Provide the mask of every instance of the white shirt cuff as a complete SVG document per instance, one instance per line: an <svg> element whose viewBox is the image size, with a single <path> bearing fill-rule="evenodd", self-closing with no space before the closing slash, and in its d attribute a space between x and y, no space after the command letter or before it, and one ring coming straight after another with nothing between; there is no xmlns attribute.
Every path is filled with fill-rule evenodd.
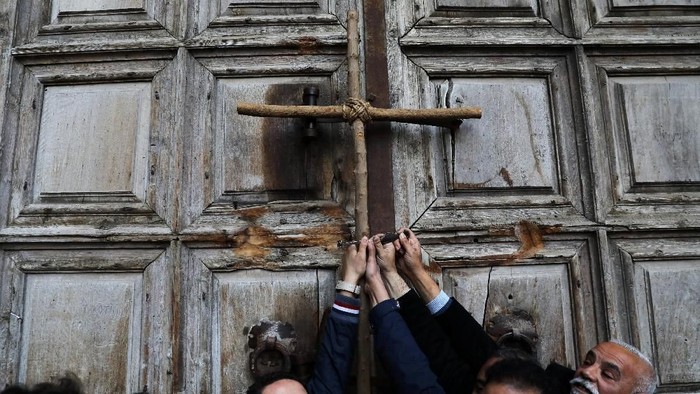
<svg viewBox="0 0 700 394"><path fill-rule="evenodd" d="M431 314L433 315L440 311L450 300L450 298L445 292L441 290L439 294L432 300L427 304L428 309L429 309Z"/></svg>

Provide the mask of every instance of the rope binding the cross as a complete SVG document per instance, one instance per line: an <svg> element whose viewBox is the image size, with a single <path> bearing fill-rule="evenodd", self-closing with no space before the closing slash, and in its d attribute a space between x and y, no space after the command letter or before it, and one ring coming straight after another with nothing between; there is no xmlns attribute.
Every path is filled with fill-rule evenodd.
<svg viewBox="0 0 700 394"><path fill-rule="evenodd" d="M371 103L357 98L351 98L347 99L345 103L342 106L343 119L351 124L353 122L358 119L365 123L369 123L372 119L370 112Z"/></svg>

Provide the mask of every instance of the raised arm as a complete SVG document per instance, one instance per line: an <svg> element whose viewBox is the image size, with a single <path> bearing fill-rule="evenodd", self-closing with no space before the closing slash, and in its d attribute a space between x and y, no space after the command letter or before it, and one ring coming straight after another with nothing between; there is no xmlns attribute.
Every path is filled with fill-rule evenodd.
<svg viewBox="0 0 700 394"><path fill-rule="evenodd" d="M419 347L427 357L432 370L437 376L439 383L447 393L460 393L471 392L475 382L476 371L471 370L469 366L461 359L453 349L449 339L416 292L410 289L398 272L396 264L397 247L393 244L381 245L381 236L373 236L372 241L377 249L377 261L381 269L381 273L390 295L398 300L400 307L399 312ZM418 252L420 249L420 244L418 244Z"/></svg>
<svg viewBox="0 0 700 394"><path fill-rule="evenodd" d="M343 393L350 374L355 345L357 341L360 301L351 291L339 290L329 316L316 360L314 373L307 386L307 392L312 393ZM368 240L364 237L358 246L351 245L346 249L340 271L341 280L349 285L356 286L365 272Z"/></svg>
<svg viewBox="0 0 700 394"><path fill-rule="evenodd" d="M371 301L370 321L373 327L375 350L397 388L399 393L445 393L439 384L436 376L431 369L427 359L418 346L400 315L397 301L391 298L382 280L374 254L375 249L373 244L370 243L366 275L366 284L365 288Z"/></svg>
<svg viewBox="0 0 700 394"><path fill-rule="evenodd" d="M447 337L457 355L468 365L471 372L474 376L485 362L496 349L497 345L486 333L483 328L457 300L446 295L428 273L422 263L420 242L410 229L404 228L399 230L400 235L398 240L393 243L401 256L397 262L398 270L406 276L413 284L423 303L427 305L435 319ZM415 298L409 303L410 298L407 294L407 300L400 299L403 305L410 306L417 313L422 313L415 304ZM409 233L408 238L403 233ZM404 315L413 315L413 313L407 313Z"/></svg>

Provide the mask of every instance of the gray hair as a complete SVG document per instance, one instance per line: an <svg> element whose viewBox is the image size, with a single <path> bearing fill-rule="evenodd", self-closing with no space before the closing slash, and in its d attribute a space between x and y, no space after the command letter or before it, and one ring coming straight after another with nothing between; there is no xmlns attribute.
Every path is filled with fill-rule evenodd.
<svg viewBox="0 0 700 394"><path fill-rule="evenodd" d="M637 380L634 390L634 394L652 394L654 393L658 383L655 369L651 360L638 349L635 347L625 342L614 339L609 342L619 345L641 359L646 364L648 368Z"/></svg>

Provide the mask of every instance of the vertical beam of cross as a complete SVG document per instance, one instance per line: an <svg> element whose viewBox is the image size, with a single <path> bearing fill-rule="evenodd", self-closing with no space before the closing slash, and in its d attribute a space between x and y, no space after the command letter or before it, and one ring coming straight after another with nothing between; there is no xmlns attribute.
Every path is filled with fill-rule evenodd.
<svg viewBox="0 0 700 394"><path fill-rule="evenodd" d="M354 136L355 156L355 179L356 183L355 216L356 226L355 233L356 239L360 239L364 235L369 235L369 228L367 200L367 158L366 151L364 122L359 118L355 118L351 124ZM349 99L360 100L359 30L358 23L359 20L357 11L351 10L348 14L347 26L348 32L348 47L347 51L348 67L348 79Z"/></svg>
<svg viewBox="0 0 700 394"><path fill-rule="evenodd" d="M354 136L355 158L355 178L356 186L355 203L356 239L360 239L364 235L369 235L368 201L367 188L367 163L364 122L357 117L351 124ZM371 353L371 333L369 321L369 309L367 297L365 297L361 307L358 331L357 364L357 393L371 393L370 369ZM357 11L351 10L348 14L347 24L348 44L347 48L348 70L348 94L350 99L360 100L359 30L358 25L359 19Z"/></svg>

